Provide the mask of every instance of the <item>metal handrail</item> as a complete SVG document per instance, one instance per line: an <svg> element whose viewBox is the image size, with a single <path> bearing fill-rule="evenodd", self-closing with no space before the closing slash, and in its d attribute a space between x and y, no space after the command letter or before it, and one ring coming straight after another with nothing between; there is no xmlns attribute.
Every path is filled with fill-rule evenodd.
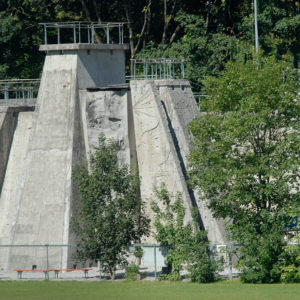
<svg viewBox="0 0 300 300"><path fill-rule="evenodd" d="M40 82L40 79L8 79L4 80L0 80L0 100L4 100L4 103L7 107L9 104L9 100L29 100L28 104L32 105L33 103L33 99L36 98Z"/></svg>
<svg viewBox="0 0 300 300"><path fill-rule="evenodd" d="M150 80L173 79L184 79L184 59L159 58L138 58L134 59L131 59L134 68L133 73L132 80L142 79ZM137 71L138 65L140 65L143 67L139 75ZM180 72L176 72L175 65L180 65Z"/></svg>
<svg viewBox="0 0 300 300"><path fill-rule="evenodd" d="M44 27L44 44L47 45L48 43L48 29L53 28L57 29L57 44L61 44L61 29L67 29L65 28L73 29L73 43L82 43L82 36L81 31L86 29L87 33L87 44L95 44L95 29L104 29L106 36L106 44L110 44L110 29L114 28L118 28L119 39L118 42L120 44L124 44L124 26L128 22L103 22L99 23L95 22L77 21L73 21L71 22L50 22L38 23Z"/></svg>

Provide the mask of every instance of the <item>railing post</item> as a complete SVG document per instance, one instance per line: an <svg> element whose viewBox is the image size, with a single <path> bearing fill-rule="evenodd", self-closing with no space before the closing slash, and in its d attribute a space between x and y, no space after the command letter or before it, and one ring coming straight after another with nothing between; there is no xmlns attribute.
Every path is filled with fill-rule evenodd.
<svg viewBox="0 0 300 300"><path fill-rule="evenodd" d="M182 74L182 78L183 80L185 75L184 72L184 60L182 60L181 63L181 70Z"/></svg>
<svg viewBox="0 0 300 300"><path fill-rule="evenodd" d="M106 27L107 43L108 45L110 43L109 38L110 40L109 31L109 24L107 24Z"/></svg>
<svg viewBox="0 0 300 300"><path fill-rule="evenodd" d="M136 80L136 59L134 59L134 80Z"/></svg>
<svg viewBox="0 0 300 300"><path fill-rule="evenodd" d="M81 43L81 23L79 22L78 30L79 38L79 43Z"/></svg>
<svg viewBox="0 0 300 300"><path fill-rule="evenodd" d="M118 24L119 38L119 44L121 44L121 24Z"/></svg>
<svg viewBox="0 0 300 300"><path fill-rule="evenodd" d="M123 23L121 26L121 44L125 43L124 42L124 34Z"/></svg>
<svg viewBox="0 0 300 300"><path fill-rule="evenodd" d="M91 29L92 45L93 43L94 45L94 24L92 24Z"/></svg>
<svg viewBox="0 0 300 300"><path fill-rule="evenodd" d="M151 61L151 78L153 81L153 63Z"/></svg>
<svg viewBox="0 0 300 300"><path fill-rule="evenodd" d="M161 78L161 74L162 72L161 61L159 65L160 69L160 80Z"/></svg>
<svg viewBox="0 0 300 300"><path fill-rule="evenodd" d="M173 63L173 74L172 78L175 79L176 79L175 72L175 63Z"/></svg>
<svg viewBox="0 0 300 300"><path fill-rule="evenodd" d="M44 24L44 44L47 45L47 26L48 25Z"/></svg>
<svg viewBox="0 0 300 300"><path fill-rule="evenodd" d="M60 44L60 28L58 24L56 24L57 28L57 43Z"/></svg>
<svg viewBox="0 0 300 300"><path fill-rule="evenodd" d="M5 104L8 105L9 94L7 85L5 84L4 90L4 94Z"/></svg>
<svg viewBox="0 0 300 300"><path fill-rule="evenodd" d="M90 33L91 27L89 24L87 28L88 28L88 42L90 45L91 40L90 42Z"/></svg>
<svg viewBox="0 0 300 300"><path fill-rule="evenodd" d="M74 43L76 43L76 23L73 23L73 33Z"/></svg>

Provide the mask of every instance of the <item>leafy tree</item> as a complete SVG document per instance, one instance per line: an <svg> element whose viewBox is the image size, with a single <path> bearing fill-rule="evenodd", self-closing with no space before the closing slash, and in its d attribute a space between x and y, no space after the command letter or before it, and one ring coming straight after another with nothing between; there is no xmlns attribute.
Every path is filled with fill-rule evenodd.
<svg viewBox="0 0 300 300"><path fill-rule="evenodd" d="M74 172L73 177L78 186L81 198L76 215L73 219L74 226L74 230L79 240L77 254L79 259L84 261L89 259L96 261L100 259L105 271L109 273L114 280L115 276L116 266L122 264L126 264L126 246L133 241L138 241L144 235L148 234L148 227L149 221L145 216L143 209L143 204L138 194L139 184L139 180L138 176L129 174L127 166L119 166L117 157L118 149L116 142L112 141L106 141L104 136L100 136L98 146L90 156L90 166L89 170L84 166L77 167Z"/></svg>
<svg viewBox="0 0 300 300"><path fill-rule="evenodd" d="M297 245L290 245L285 247L285 252L281 255L279 265L281 273L281 280L284 282L295 282L299 283L300 281L300 248L299 244Z"/></svg>
<svg viewBox="0 0 300 300"><path fill-rule="evenodd" d="M283 250L283 230L289 214L299 204L300 198L299 191L300 139L299 135L300 123L300 111L297 72L285 61L278 61L273 57L254 56L253 60L229 62L219 78L209 77L205 84L205 91L209 95L202 103L202 109L206 111L190 124L190 129L195 138L189 159L190 165L190 176L192 183L203 191L209 207L217 218L231 219L231 224L227 228L231 238L242 245L240 263L243 273L242 280L253 282L271 282L278 281L280 277L276 265L280 254Z"/></svg>
<svg viewBox="0 0 300 300"><path fill-rule="evenodd" d="M163 273L161 277L171 280L180 280L181 276L180 273L185 263L190 272L190 276L193 281L205 283L215 281L217 278L216 272L220 269L220 261L215 262L210 259L209 247L206 232L198 230L197 215L195 211L193 224L184 224L185 210L182 199L181 194L177 194L174 203L171 203L171 197L164 184L160 188L155 190L155 194L159 201L159 205L153 201L152 204L152 209L155 214L155 219L154 223L156 231L154 235L157 241L163 246L167 247L168 251L166 262L170 274L164 275Z"/></svg>
<svg viewBox="0 0 300 300"><path fill-rule="evenodd" d="M39 51L39 47L43 42L43 27L37 23L41 22L50 22L72 20L78 20L82 19L81 9L81 5L78 5L77 1L71 0L65 1L59 0L55 1L35 0L27 0L25 1L15 0L9 1L0 1L0 46L1 50L0 61L0 78L39 78L44 59L44 53ZM51 32L48 33L51 37Z"/></svg>

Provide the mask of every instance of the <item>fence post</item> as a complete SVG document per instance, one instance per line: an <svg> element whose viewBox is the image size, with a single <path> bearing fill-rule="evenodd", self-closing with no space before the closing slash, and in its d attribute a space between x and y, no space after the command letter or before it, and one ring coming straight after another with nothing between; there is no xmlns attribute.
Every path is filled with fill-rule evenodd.
<svg viewBox="0 0 300 300"><path fill-rule="evenodd" d="M229 248L228 246L229 250L228 248L229 252L229 280L231 281L233 280L232 275L232 253L233 247L232 243L230 243L228 244Z"/></svg>
<svg viewBox="0 0 300 300"><path fill-rule="evenodd" d="M45 245L46 249L46 269L48 272L49 268L49 261L48 257L49 253L48 255L48 249L49 245L47 244ZM49 273L47 273L49 272L45 273L45 278L48 279L49 279Z"/></svg>
<svg viewBox="0 0 300 300"><path fill-rule="evenodd" d="M101 255L99 255L99 278L101 281Z"/></svg>
<svg viewBox="0 0 300 300"><path fill-rule="evenodd" d="M154 245L154 268L155 280L157 280L157 269L156 254L156 245Z"/></svg>

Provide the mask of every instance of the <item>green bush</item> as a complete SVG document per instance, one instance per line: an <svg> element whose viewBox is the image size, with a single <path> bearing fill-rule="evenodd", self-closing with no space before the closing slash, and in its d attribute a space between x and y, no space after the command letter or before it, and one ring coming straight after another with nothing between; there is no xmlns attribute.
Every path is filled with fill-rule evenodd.
<svg viewBox="0 0 300 300"><path fill-rule="evenodd" d="M137 246L135 249L134 254L134 256L138 258L142 258L144 252L141 246Z"/></svg>
<svg viewBox="0 0 300 300"><path fill-rule="evenodd" d="M134 281L135 280L137 280L137 276L139 273L139 267L135 264L133 263L131 264L127 267L125 271L125 275L126 279Z"/></svg>
<svg viewBox="0 0 300 300"><path fill-rule="evenodd" d="M295 245L293 246L289 246L285 247L285 251L281 257L280 263L281 277L281 281L287 283L291 283L291 282L295 283L299 283L300 281L300 249L299 245Z"/></svg>
<svg viewBox="0 0 300 300"><path fill-rule="evenodd" d="M159 207L156 202L152 202L152 209L155 215L155 221L154 223L156 231L154 236L160 244L168 248L168 251L165 262L167 266L165 269L169 274L161 274L159 278L161 280L180 281L181 277L180 273L186 265L188 270L191 273L190 278L196 282L212 282L217 280L217 272L221 263L220 261L216 262L211 260L208 246L207 233L199 230L199 225L197 222L198 211L192 210L193 222L184 225L185 209L183 205L182 195L178 193L173 200L163 183L160 190L155 189L155 193L162 207Z"/></svg>
<svg viewBox="0 0 300 300"><path fill-rule="evenodd" d="M206 232L200 231L195 234L193 243L189 247L189 256L187 261L188 265L189 276L193 282L205 283L212 282L219 280L219 275L218 277L217 271L221 271L223 268L223 259L215 260L211 260L209 250L208 248L209 244L207 240Z"/></svg>

